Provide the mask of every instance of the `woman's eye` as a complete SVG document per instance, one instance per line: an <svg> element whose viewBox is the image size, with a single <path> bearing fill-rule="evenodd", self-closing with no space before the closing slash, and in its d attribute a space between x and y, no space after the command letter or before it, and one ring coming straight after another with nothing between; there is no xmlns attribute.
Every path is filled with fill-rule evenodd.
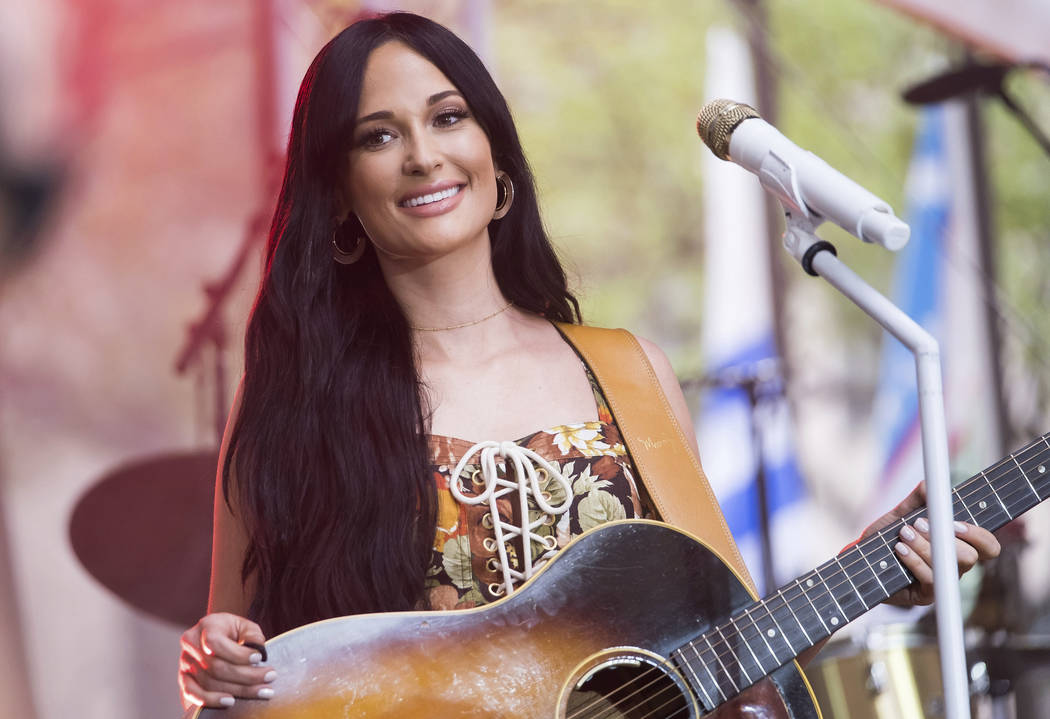
<svg viewBox="0 0 1050 719"><path fill-rule="evenodd" d="M448 127L454 125L469 116L465 110L457 108L451 108L439 112L435 118L435 124L440 127Z"/></svg>
<svg viewBox="0 0 1050 719"><path fill-rule="evenodd" d="M390 142L393 138L393 132L382 128L377 128L366 133L359 139L359 145L368 148L375 148L380 147Z"/></svg>

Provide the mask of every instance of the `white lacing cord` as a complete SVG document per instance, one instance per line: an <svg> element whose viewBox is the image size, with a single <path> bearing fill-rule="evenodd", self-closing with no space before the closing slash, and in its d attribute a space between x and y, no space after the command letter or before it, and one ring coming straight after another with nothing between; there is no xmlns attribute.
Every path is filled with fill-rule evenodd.
<svg viewBox="0 0 1050 719"><path fill-rule="evenodd" d="M463 455L451 475L449 486L454 498L459 502L468 505L488 504L492 520L503 579L503 588L508 595L514 592L514 581L522 582L531 577L553 553L557 545L549 543L552 537L535 534L532 530L544 524L545 516L530 523L528 497L531 494L538 507L546 514L552 516L564 514L571 506L573 495L570 484L553 465L535 452L512 442L483 441L474 445ZM474 498L466 496L460 487L461 472L476 453L480 453L480 469L484 490ZM500 520L496 500L516 490L520 507L521 527ZM551 506L542 495L537 465L560 484L566 499L557 506ZM507 545L519 536L523 537L524 571L511 569L507 555ZM515 482L497 476L496 456L513 463ZM533 565L531 541L539 542L548 551Z"/></svg>

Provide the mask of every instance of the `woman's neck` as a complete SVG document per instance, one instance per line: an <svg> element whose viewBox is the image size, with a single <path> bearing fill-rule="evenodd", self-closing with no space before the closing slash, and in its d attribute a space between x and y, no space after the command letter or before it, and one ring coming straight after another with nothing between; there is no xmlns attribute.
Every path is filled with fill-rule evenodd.
<svg viewBox="0 0 1050 719"><path fill-rule="evenodd" d="M492 268L490 254L486 245L482 251L453 253L430 261L414 263L380 261L389 288L401 307L414 333L421 358L443 359L452 355L458 346L460 356L465 342L474 347L490 346L502 336L505 340L513 330L517 313L500 290Z"/></svg>

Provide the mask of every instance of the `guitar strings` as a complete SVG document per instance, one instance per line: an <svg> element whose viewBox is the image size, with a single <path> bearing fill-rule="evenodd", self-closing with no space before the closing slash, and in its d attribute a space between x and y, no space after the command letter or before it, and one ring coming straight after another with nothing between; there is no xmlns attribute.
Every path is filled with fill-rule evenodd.
<svg viewBox="0 0 1050 719"><path fill-rule="evenodd" d="M618 686L607 695L600 695L589 703L577 708L573 713L567 715L565 719L576 719L582 716L598 718L600 714L596 715L586 714L587 711L601 705L604 700L608 700L622 689L628 688L640 681L648 675L655 675L653 679L626 695L614 701L610 701L614 710L623 702L634 697L640 692L647 690L666 676L658 668L650 666L627 682ZM656 697L667 689L662 689L651 697L644 697L643 701ZM677 688L672 683L669 688ZM603 711L608 710L602 707Z"/></svg>
<svg viewBox="0 0 1050 719"><path fill-rule="evenodd" d="M1016 455L1014 458L1006 459L984 471L985 479L989 482L989 486L986 488L981 487L979 482L974 482L969 491L964 495L959 495L956 491L956 496L961 500L965 500L974 496L977 492L982 491L990 490L995 494L994 486L991 485L991 482L1002 478L1007 472L1001 472L994 476L989 477L989 473L993 473L998 469L1002 469L1006 468L1010 473L1014 470L1010 463L1016 460ZM906 522L911 521L922 513L923 507L910 513L896 523L892 524L875 534L880 535L886 533L894 533L898 526ZM712 646L716 659L721 659L730 656L732 656L738 666L743 669L740 660L732 646L726 641L717 642L728 650L726 653L720 653ZM1027 495L1025 489L1017 484L1017 489L1010 492L1004 497L996 493L996 496L1003 500L1003 504L1014 505L1014 500L1016 500L1018 494ZM656 669L650 669L629 682L627 684L635 683L640 680L647 674L657 673L657 678L641 687L627 696L635 694L639 691L643 690L659 679L660 675ZM858 545L858 549L862 557L860 560L853 561L842 568L845 569L850 569L859 565L863 562L868 564L870 569L870 564L863 550ZM1019 463L1021 472L1025 479L1031 484L1025 471L1024 465L1029 463L1034 464L1042 459L1037 456L1029 459L1022 459ZM701 656L705 670L712 674L714 680L714 674L711 670L711 667L707 666L707 662ZM779 592L785 600L790 608L790 599L785 596L783 589ZM834 589L842 586L847 582L839 582L838 584L830 585L830 589ZM780 665L781 661L776 655L769 646L771 655ZM746 643L747 640L742 631L733 632L738 635L739 633ZM871 579L866 582L862 582L860 587L866 587L871 583ZM756 664L764 673L766 669L758 662L756 657ZM831 608L831 603L823 603L823 608ZM751 618L752 625L757 629L757 623ZM1035 484L1031 486L1038 496L1038 492L1035 488ZM1013 510L1007 510L1008 514L1013 514ZM788 643L789 649L793 649L789 641ZM981 475L978 475L971 479L975 480ZM815 610L817 605L811 601ZM704 654L709 656L710 652L705 651ZM804 589L798 596L805 594ZM1022 450L1017 454L1021 454L1026 450ZM863 600L863 596L861 596L862 603L866 604ZM710 630L704 635L712 633ZM978 510L978 513L982 513L982 510ZM885 543L885 537L881 537ZM763 677L769 674L763 673ZM747 685L749 686L754 682L751 682ZM875 537L871 537L867 539L872 539ZM812 640L810 646L813 646ZM1040 485L1042 483L1037 480ZM972 510L970 515L973 515ZM802 633L805 633L804 628ZM717 678L715 680L717 685ZM1042 440L1045 442L1045 438ZM802 627L800 622L800 628ZM724 694L726 692L720 692Z"/></svg>
<svg viewBox="0 0 1050 719"><path fill-rule="evenodd" d="M1015 454L996 463L963 484L968 490L966 494L960 495L956 489L953 493L959 501L963 502L964 508L979 525L977 514L994 515L996 510L978 509L976 515L966 504L966 500L972 498L979 492L991 492L1002 505L1004 510L1011 519L1018 516L1011 507L1023 506L1024 501L1016 502L1018 495L1028 496L1028 492L1019 484L1004 496L995 489L993 482L1000 479L1014 471L1014 463L1022 476L1039 501L1043 501L1039 491L1044 481L1037 478L1035 483L1029 478L1024 465L1029 464L1036 466L1047 459L1037 454L1029 458L1017 458L1041 442L1050 448L1050 443L1047 439L1049 435L1044 435L1043 437L1035 441ZM911 512L902 518L875 533L872 537L866 538L861 544L856 547L861 555L861 559L853 561L844 566L839 562L843 570L851 569L863 563L867 564L872 571L874 580L878 580L861 546L869 543L874 544L872 540L881 539L885 547L890 550L890 546L884 535L889 534L896 536L896 533L903 524L913 522L926 508L922 507ZM654 677L615 702L613 706L618 705L650 687L665 676L657 668L650 668L616 688L610 695L611 696L622 689L628 689L650 676ZM712 644L712 650L717 661L731 656L739 668L743 670L742 664L733 647L724 639L717 642L726 648L727 652L721 653L714 647L714 642L708 642ZM601 697L584 706L579 708L566 719L575 719L582 716L586 716L585 712L598 706L601 702ZM787 597L786 592L790 590L790 586L782 588L775 594L753 606L764 604L779 593L790 609L790 603L793 598ZM700 656L704 669L712 676L720 693L724 695L726 694L719 685L711 666L708 666L707 660ZM866 605L864 598L860 593L860 587L867 587L873 580L865 580L855 589L862 603ZM828 585L828 592L834 603L834 596L830 595L830 591L841 587L849 581L847 577L847 582L842 582L832 585ZM770 654L779 663L778 667L787 662L781 662L767 642L767 646L770 650ZM738 635L747 643L742 630L738 630L732 633ZM820 608L825 609L832 607L832 603L824 602ZM987 486L982 486L978 479L983 475ZM672 683L667 688L663 689L654 696L658 696L668 688L676 688ZM793 583L797 588L801 589L800 578ZM731 623L720 625L714 629L719 630L723 627L729 627ZM756 657L756 664L761 670L766 671ZM751 618L752 627L758 629L757 622ZM817 606L810 598L809 602L816 612ZM801 590L796 597L806 595L805 590ZM785 641L790 649L794 649L785 636ZM749 615L749 611L752 607L748 606L743 613ZM714 630L709 630L703 636L708 637ZM712 653L704 650L703 655L708 655ZM748 687L756 683L749 680ZM762 678L767 677L770 672L766 672ZM810 647L816 643L810 640ZM724 636L724 632L718 631L719 634ZM665 706L669 702L664 702L661 707ZM686 644L692 645L694 640ZM772 618L772 612L767 609ZM726 696L726 700L732 697ZM651 712L645 716L651 716ZM802 628L801 621L799 627Z"/></svg>

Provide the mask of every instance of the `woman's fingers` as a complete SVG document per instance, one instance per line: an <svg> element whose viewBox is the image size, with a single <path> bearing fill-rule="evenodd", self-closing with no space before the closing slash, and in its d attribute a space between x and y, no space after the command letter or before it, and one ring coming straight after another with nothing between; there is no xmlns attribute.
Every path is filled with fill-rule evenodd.
<svg viewBox="0 0 1050 719"><path fill-rule="evenodd" d="M255 664L261 661L261 655L256 649L244 645L244 641L263 645L265 639L260 628L255 623L234 615L218 615L215 621L202 622L200 637L200 646L205 654L219 658L235 664Z"/></svg>
<svg viewBox="0 0 1050 719"><path fill-rule="evenodd" d="M904 525L899 532L899 541L894 548L901 561L915 577L916 583L892 599L891 603L928 604L933 601L934 593L933 587L932 548L929 537L930 527L927 518L917 518L912 526ZM977 526L957 521L954 525L958 571L961 575L973 568L980 559L990 559L998 556L1000 549L999 543L992 533Z"/></svg>
<svg viewBox="0 0 1050 719"><path fill-rule="evenodd" d="M273 697L273 690L268 686L276 677L276 672L267 666L258 666L263 657L257 649L244 645L244 642L263 644L265 637L256 623L232 614L219 613L206 616L184 633L181 639L182 649L179 678L185 705L221 707L232 705L237 697L268 698Z"/></svg>
<svg viewBox="0 0 1050 719"><path fill-rule="evenodd" d="M901 561L916 579L916 584L911 585L907 591L907 602L912 604L925 605L930 603L933 597L932 588L933 579L931 546L927 538L916 527L904 525L899 534L900 541L895 545L895 550Z"/></svg>
<svg viewBox="0 0 1050 719"><path fill-rule="evenodd" d="M213 662L210 666L204 667L191 660L180 664L181 671L192 678L205 692L222 694L237 697L256 697L269 698L273 691L260 693L276 678L276 672L266 667L243 667L229 664L220 660Z"/></svg>

